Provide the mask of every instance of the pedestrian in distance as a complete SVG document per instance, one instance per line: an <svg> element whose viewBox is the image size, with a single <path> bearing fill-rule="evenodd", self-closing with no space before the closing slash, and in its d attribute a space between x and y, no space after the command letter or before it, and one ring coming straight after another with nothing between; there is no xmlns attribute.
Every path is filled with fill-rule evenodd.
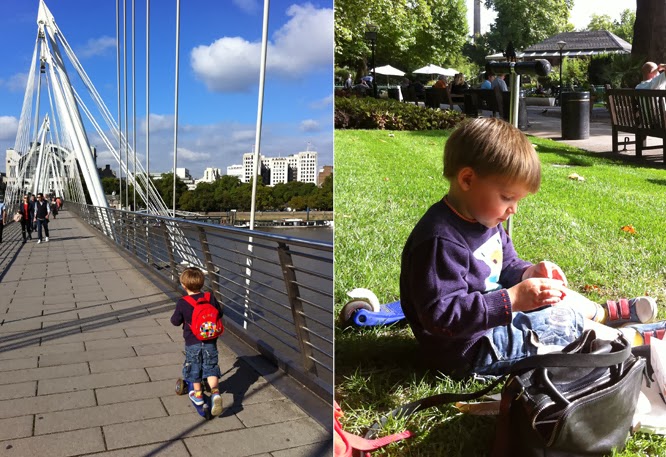
<svg viewBox="0 0 666 457"><path fill-rule="evenodd" d="M180 277L180 284L187 294L179 299L174 312L170 320L173 325L182 326L185 343L185 359L182 372L183 379L192 384L193 388L189 393L190 400L196 405L200 406L204 404L202 388L202 382L205 378L211 390L211 416L218 416L222 411L223 405L219 390L219 380L221 373L218 362L217 338L222 331L221 319L223 312L214 295L208 292L202 292L205 279L203 272L199 268L191 267L184 270ZM217 323L217 328L213 328L209 325L202 332L202 327L197 321L199 313L196 308L204 306L211 306L218 312L213 321Z"/></svg>
<svg viewBox="0 0 666 457"><path fill-rule="evenodd" d="M32 206L30 203L27 195L24 195L22 201L19 207L19 212L21 215L21 221L20 219L23 241L23 243L26 243L28 239L32 240L33 225L32 222L34 218L34 203Z"/></svg>
<svg viewBox="0 0 666 457"><path fill-rule="evenodd" d="M515 362L530 356L562 349L581 335L584 330L592 329L600 339L614 341L621 333L633 346L648 344L651 338L664 338L666 322L653 322L657 316L657 305L652 297L612 300L599 304L568 288L564 272L555 263L545 260L533 264L520 258L502 224L516 212L520 200L538 191L541 181L541 165L534 147L522 132L505 121L493 118L479 118L463 124L453 132L446 143L443 160L443 175L449 182L448 194L429 208L410 234L403 251L400 278L400 296L402 308L425 357L438 369L456 377L464 377L474 373L484 375L502 375L507 373Z"/></svg>
<svg viewBox="0 0 666 457"><path fill-rule="evenodd" d="M38 234L38 244L42 243L42 228L44 231L45 236L44 241L49 242L49 232L48 227L50 211L50 205L45 199L42 193L37 193L37 199L34 206L34 217L33 221L36 225Z"/></svg>
<svg viewBox="0 0 666 457"><path fill-rule="evenodd" d="M0 244L2 241L2 235L4 227L6 223L6 213L7 211L4 202L0 202Z"/></svg>

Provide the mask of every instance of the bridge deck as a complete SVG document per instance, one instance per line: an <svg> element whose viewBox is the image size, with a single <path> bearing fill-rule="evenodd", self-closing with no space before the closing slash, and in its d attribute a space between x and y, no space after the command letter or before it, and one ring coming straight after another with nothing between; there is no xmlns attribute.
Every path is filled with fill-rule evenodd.
<svg viewBox="0 0 666 457"><path fill-rule="evenodd" d="M5 227L4 241L0 246L0 455L18 456L33 455L65 456L86 455L142 456L155 455L208 457L212 455L293 457L330 454L331 442L330 433L266 380L282 377L258 356L245 351L233 336L225 334L219 341L221 377L220 387L226 410L220 417L207 422L197 415L186 396L177 396L174 391L175 381L180 375L183 356L182 330L171 325L169 319L174 306L174 296L142 273L112 245L76 217L62 211L50 225L51 242L38 244L34 240L22 245L19 223Z"/></svg>

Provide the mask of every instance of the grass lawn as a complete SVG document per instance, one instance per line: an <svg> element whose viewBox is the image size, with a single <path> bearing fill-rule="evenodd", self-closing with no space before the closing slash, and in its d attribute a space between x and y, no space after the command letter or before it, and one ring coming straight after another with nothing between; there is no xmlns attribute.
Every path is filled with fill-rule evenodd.
<svg viewBox="0 0 666 457"><path fill-rule="evenodd" d="M638 166L593 155L550 140L532 138L542 159L543 177L541 190L520 203L518 213L513 219L513 240L520 257L535 262L546 258L562 266L572 288L597 301L647 294L655 297L660 305L660 319L666 315L666 170ZM335 305L337 314L346 300L346 292L357 287L366 287L374 291L383 303L399 299L400 256L405 242L413 227L428 207L445 195L449 185L442 177L442 153L449 131L403 132L337 130L335 138ZM381 415L396 406L425 396L448 391L476 390L480 385L472 381L458 382L428 370L418 355L418 347L408 326L398 326L367 330L335 328L335 367L336 399L345 412L345 429L361 434ZM394 421L386 427L390 433L406 428L417 433L416 437L391 445L379 454L390 456L463 456L486 455L494 434L494 418L460 415L451 405L418 413L407 421ZM666 437L639 433L631 439L625 451L614 455L666 455ZM582 176L584 181L567 179L572 172ZM622 227L631 225L636 233L623 231Z"/></svg>

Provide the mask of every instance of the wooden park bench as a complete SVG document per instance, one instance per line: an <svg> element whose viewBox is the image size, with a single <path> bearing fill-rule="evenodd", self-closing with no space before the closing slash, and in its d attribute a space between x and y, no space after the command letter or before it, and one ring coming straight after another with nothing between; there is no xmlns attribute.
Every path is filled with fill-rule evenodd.
<svg viewBox="0 0 666 457"><path fill-rule="evenodd" d="M635 134L635 141L625 141L621 144L635 144L637 157L641 157L644 150L653 149L663 149L664 159L666 163L666 91L660 90L612 89L608 89L606 93L608 97L608 106L610 111L612 127L612 149L615 154L619 151L619 132L625 132ZM656 137L662 139L662 145L647 146L646 141L647 137Z"/></svg>

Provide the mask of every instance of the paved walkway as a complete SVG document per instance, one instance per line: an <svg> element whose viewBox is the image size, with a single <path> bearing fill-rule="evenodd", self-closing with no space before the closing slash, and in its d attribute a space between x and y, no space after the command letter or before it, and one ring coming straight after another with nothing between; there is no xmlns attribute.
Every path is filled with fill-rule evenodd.
<svg viewBox="0 0 666 457"><path fill-rule="evenodd" d="M245 351L236 338L226 333L219 341L222 398L229 407L220 417L206 422L196 413L186 396L177 396L174 390L183 359L182 329L170 325L169 318L174 308L173 295L163 290L141 272L113 246L85 224L64 211L50 224L51 242L21 244L20 225L14 223L5 228L4 241L0 246L0 456L207 456L220 455L235 456L287 457L331 455L331 436L324 428L265 379L282 376L257 356Z"/></svg>
<svg viewBox="0 0 666 457"><path fill-rule="evenodd" d="M562 140L561 135L560 107L535 107L529 106L528 111L529 128L524 131L526 134L551 139L589 151L619 158L626 161L647 164L656 164L664 166L663 153L661 149L645 150L642 158L636 158L634 145L627 146L625 152L620 144L620 154L612 154L612 140L610 116L606 108L595 108L590 119L590 135L588 139L582 140ZM661 145L661 140L657 138L648 138L647 142L648 146ZM629 137L633 141L634 135L621 132L620 140Z"/></svg>

